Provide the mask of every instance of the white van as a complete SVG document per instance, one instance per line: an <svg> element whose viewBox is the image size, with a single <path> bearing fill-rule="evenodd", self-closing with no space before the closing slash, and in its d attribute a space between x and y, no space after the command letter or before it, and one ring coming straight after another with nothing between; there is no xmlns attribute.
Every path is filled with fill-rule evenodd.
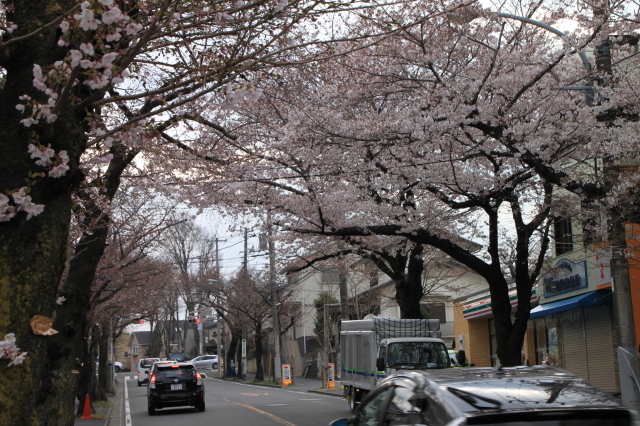
<svg viewBox="0 0 640 426"><path fill-rule="evenodd" d="M139 360L137 367L137 376L138 386L147 383L149 381L149 377L148 373L154 362L161 360L158 358L143 358Z"/></svg>

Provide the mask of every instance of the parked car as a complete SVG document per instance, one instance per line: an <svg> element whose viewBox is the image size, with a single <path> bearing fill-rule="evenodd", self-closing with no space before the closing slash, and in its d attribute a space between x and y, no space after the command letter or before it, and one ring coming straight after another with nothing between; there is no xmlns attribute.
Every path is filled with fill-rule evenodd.
<svg viewBox="0 0 640 426"><path fill-rule="evenodd" d="M123 364L120 362L116 361L114 367L115 372L118 373L123 369ZM96 367L96 371L98 371L99 367L99 362L97 362L95 363ZM107 366L110 367L112 364L111 360L110 362L109 360Z"/></svg>
<svg viewBox="0 0 640 426"><path fill-rule="evenodd" d="M624 407L620 401L581 378L564 370L545 366L506 368L467 368L421 371L404 371L387 378L376 387L361 404L350 419L335 420L329 425L334 426L382 424L401 425L441 425L454 426L479 425L594 426L623 426L640 425L640 418L637 413Z"/></svg>
<svg viewBox="0 0 640 426"><path fill-rule="evenodd" d="M192 359L191 362L199 369L207 369L205 368L218 369L218 355L202 355Z"/></svg>
<svg viewBox="0 0 640 426"><path fill-rule="evenodd" d="M161 360L158 358L143 358L138 361L137 372L137 380L138 386L141 386L149 381L149 377L148 373L153 363Z"/></svg>
<svg viewBox="0 0 640 426"><path fill-rule="evenodd" d="M196 366L189 362L179 362L174 364L168 363L156 363L153 368L149 384L147 388L148 412L149 415L155 415L157 409L161 409L169 407L189 406L193 406L200 412L205 411L205 405L204 396L205 390L202 375L198 372Z"/></svg>

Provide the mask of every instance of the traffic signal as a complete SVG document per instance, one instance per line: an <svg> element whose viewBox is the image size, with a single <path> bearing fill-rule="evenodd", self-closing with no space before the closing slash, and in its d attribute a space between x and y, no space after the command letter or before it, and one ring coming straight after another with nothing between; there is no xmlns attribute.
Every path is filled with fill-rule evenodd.
<svg viewBox="0 0 640 426"><path fill-rule="evenodd" d="M196 318L195 321L197 323L201 323L202 320L200 318Z"/></svg>
<svg viewBox="0 0 640 426"><path fill-rule="evenodd" d="M143 324L146 322L142 319L140 319L139 322L139 324Z"/></svg>

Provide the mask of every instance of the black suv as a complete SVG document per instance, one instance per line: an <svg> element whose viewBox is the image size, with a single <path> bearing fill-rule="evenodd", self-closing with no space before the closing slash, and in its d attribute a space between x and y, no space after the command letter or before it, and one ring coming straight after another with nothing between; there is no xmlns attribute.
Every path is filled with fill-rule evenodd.
<svg viewBox="0 0 640 426"><path fill-rule="evenodd" d="M148 409L149 415L155 415L155 410L168 407L189 406L196 407L199 412L205 411L204 393L205 393L203 378L192 363L181 362L168 364L158 363L154 364L153 368L150 374L149 384L147 389Z"/></svg>

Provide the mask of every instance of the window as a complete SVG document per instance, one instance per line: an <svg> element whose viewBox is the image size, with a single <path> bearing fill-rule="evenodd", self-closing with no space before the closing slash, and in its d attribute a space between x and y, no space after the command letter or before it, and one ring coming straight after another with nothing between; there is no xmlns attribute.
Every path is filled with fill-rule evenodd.
<svg viewBox="0 0 640 426"><path fill-rule="evenodd" d="M385 416L385 420L384 424L389 425L408 425L425 423L422 420L421 415L422 409L418 406L414 406L417 402L419 406L422 401L417 398L413 390L399 386L394 389L394 393L391 399Z"/></svg>
<svg viewBox="0 0 640 426"><path fill-rule="evenodd" d="M555 248L556 256L559 256L563 254L568 252L573 251L573 240L571 220L570 218L556 218L554 225Z"/></svg>
<svg viewBox="0 0 640 426"><path fill-rule="evenodd" d="M495 325L495 318L488 319L489 331L490 350L491 356L491 365L494 367L499 364L499 360L497 356L497 341Z"/></svg>
<svg viewBox="0 0 640 426"><path fill-rule="evenodd" d="M378 425L386 407L386 402L393 389L392 387L388 386L381 389L377 390L377 394L373 395L359 410L354 419L353 424L359 426L374 426Z"/></svg>
<svg viewBox="0 0 640 426"><path fill-rule="evenodd" d="M448 367L447 350L444 344L435 342L398 342L389 344L388 351L388 366L397 369L412 369L441 368Z"/></svg>
<svg viewBox="0 0 640 426"><path fill-rule="evenodd" d="M137 355L138 353L138 348L139 347L136 346L132 347L132 353L133 355Z"/></svg>
<svg viewBox="0 0 640 426"><path fill-rule="evenodd" d="M428 302L420 305L423 312L427 314L429 319L436 319L440 320L441 325L442 324L446 323L446 311L444 302Z"/></svg>
<svg viewBox="0 0 640 426"><path fill-rule="evenodd" d="M322 272L322 282L323 284L334 283L339 283L339 273L336 269L332 268L328 269L327 269Z"/></svg>
<svg viewBox="0 0 640 426"><path fill-rule="evenodd" d="M157 380L170 379L188 379L195 378L195 370L190 366L181 366L177 368L172 367L168 367L158 368L156 375L157 375Z"/></svg>

